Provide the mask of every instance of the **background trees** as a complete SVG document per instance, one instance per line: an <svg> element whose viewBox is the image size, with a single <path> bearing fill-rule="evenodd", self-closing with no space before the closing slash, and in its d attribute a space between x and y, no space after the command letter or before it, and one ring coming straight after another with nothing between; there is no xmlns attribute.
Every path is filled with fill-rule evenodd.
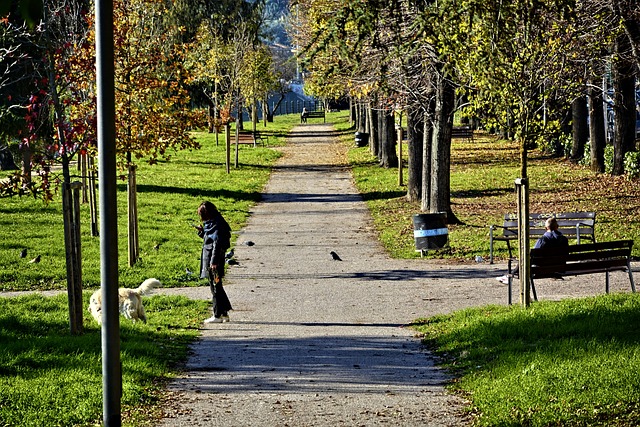
<svg viewBox="0 0 640 427"><path fill-rule="evenodd" d="M423 211L447 212L449 223L457 221L449 203L449 173L451 129L455 116L481 124L484 129L520 141L519 210L523 232L528 226L528 194L527 151L537 147L559 155L568 155L571 147L572 158L577 161L584 156L587 135L592 136L592 168L601 171L603 149L600 111L606 108L602 103L612 92L613 146L613 174L623 174L625 154L634 150L636 105L634 85L637 72L638 9L636 3L623 0L597 1L586 0L489 2L480 0L426 2L399 0L384 4L378 2L314 1L301 0L297 3L302 23L294 33L303 48L301 52L315 82L347 81L350 96L366 96L369 103L374 99L378 122L384 124L388 106L408 112L409 176L408 199L415 200L421 195ZM528 284L528 241L526 237L521 243L521 282ZM356 125L382 141L388 136L382 125L376 136L370 123ZM372 150L385 166L385 151L374 143ZM591 105L591 132L587 132L587 105ZM601 76L612 81L612 87L596 83ZM374 118L373 114L359 114L356 118ZM415 110L423 111L424 126ZM528 303L528 291L522 290L523 297Z"/></svg>

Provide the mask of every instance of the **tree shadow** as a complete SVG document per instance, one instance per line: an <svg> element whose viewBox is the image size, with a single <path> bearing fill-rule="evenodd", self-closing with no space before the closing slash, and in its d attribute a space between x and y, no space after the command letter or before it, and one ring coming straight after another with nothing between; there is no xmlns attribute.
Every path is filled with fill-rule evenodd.
<svg viewBox="0 0 640 427"><path fill-rule="evenodd" d="M382 337L374 335L353 337L346 335L326 335L326 328L333 330L359 328L396 328L400 325L387 324L313 323L275 323L240 322L232 324L237 333L227 334L223 337L205 338L196 347L196 353L202 355L217 355L213 357L192 357L185 370L198 373L187 378L189 388L211 393L279 392L298 393L320 392L353 393L370 393L375 390L382 392L419 393L432 386L442 386L448 379L444 371L434 366L433 360L428 358L418 340L399 336ZM286 326L292 337L250 337L257 329L269 325L273 327ZM318 331L312 336L296 339L296 335L309 334L309 330L317 327Z"/></svg>

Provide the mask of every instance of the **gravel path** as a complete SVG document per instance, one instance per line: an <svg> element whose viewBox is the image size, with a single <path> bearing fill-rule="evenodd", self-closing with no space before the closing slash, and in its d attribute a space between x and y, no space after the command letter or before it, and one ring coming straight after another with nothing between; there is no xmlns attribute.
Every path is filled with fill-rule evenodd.
<svg viewBox="0 0 640 427"><path fill-rule="evenodd" d="M464 412L465 401L444 391L448 378L407 325L413 319L485 304L506 304L506 287L493 279L504 271L505 265L452 264L423 260L391 260L376 240L367 209L356 190L344 161L345 147L335 141L331 126L307 124L294 129L264 193L263 201L254 208L247 227L241 231L234 253L240 265L230 268L225 285L234 309L230 323L205 325L182 375L170 384L164 416L158 426L373 426L462 426L471 424ZM547 299L602 293L605 280L597 275L564 281L562 288L539 281L538 295ZM209 299L208 287L161 291ZM629 291L625 274L613 275L611 289ZM337 252L343 261L333 261L330 251Z"/></svg>

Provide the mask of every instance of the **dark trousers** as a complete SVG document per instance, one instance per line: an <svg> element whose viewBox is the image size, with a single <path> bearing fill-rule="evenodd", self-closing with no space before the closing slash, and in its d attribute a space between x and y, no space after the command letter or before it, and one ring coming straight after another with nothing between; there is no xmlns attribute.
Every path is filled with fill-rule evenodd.
<svg viewBox="0 0 640 427"><path fill-rule="evenodd" d="M227 295L222 285L222 279L219 275L217 278L217 284L215 278L210 276L210 287L212 294L213 313L215 317L225 316L228 315L228 311L233 309Z"/></svg>

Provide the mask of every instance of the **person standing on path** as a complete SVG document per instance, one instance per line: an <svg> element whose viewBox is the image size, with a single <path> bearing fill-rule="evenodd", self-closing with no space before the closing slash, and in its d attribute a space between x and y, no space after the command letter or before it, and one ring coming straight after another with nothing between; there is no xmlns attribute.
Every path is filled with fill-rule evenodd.
<svg viewBox="0 0 640 427"><path fill-rule="evenodd" d="M225 252L230 246L231 228L213 203L205 201L198 208L197 212L203 223L202 227L197 225L198 236L203 239L200 272L200 277L209 279L212 294L213 316L203 321L207 323L220 323L229 321L228 313L232 308L231 304L223 287L222 280L224 276L225 258Z"/></svg>

